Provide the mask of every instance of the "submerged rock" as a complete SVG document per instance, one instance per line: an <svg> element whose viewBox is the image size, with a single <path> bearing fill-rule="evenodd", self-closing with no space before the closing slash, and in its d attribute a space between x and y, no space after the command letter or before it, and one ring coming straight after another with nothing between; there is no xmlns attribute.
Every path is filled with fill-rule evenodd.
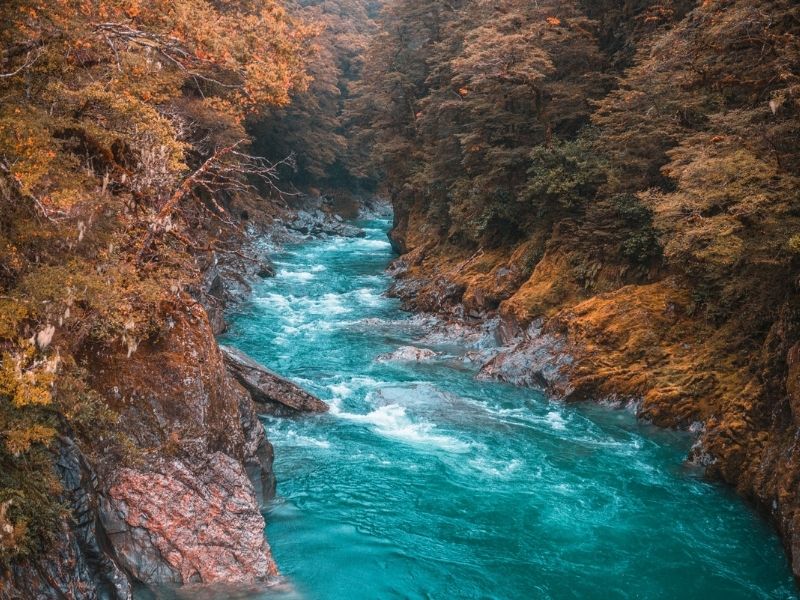
<svg viewBox="0 0 800 600"><path fill-rule="evenodd" d="M275 266L270 260L266 259L262 259L257 265L256 275L260 278L264 279L274 277L276 273Z"/></svg>
<svg viewBox="0 0 800 600"><path fill-rule="evenodd" d="M412 346L402 346L393 352L380 355L375 359L379 362L389 362L393 361L408 362L420 362L430 360L434 358L438 355L435 351L425 348L420 348Z"/></svg>
<svg viewBox="0 0 800 600"><path fill-rule="evenodd" d="M325 412L329 409L328 405L292 382L276 374L258 363L239 350L225 346L220 346L229 372L251 395L254 401L259 404L259 408L270 414L281 415L289 415L307 412L316 413Z"/></svg>

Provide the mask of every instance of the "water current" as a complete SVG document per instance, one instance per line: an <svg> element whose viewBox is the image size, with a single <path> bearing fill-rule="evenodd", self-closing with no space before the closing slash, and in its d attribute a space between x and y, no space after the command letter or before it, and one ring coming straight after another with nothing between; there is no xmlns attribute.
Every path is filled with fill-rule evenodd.
<svg viewBox="0 0 800 600"><path fill-rule="evenodd" d="M290 596L312 600L437 599L721 599L796 598L796 589L779 541L770 527L728 489L706 482L683 462L692 439L687 434L662 430L637 422L631 411L595 404L566 405L549 400L539 392L474 379L480 357L495 344L492 334L467 332L400 311L398 301L383 296L391 280L383 272L393 255L386 237L388 220L361 221L366 238L330 238L289 246L276 256L277 277L257 283L252 299L230 315L231 328L224 339L330 403L329 414L291 419L263 418L276 455L277 496L266 514L267 534L276 560L291 589Z"/></svg>

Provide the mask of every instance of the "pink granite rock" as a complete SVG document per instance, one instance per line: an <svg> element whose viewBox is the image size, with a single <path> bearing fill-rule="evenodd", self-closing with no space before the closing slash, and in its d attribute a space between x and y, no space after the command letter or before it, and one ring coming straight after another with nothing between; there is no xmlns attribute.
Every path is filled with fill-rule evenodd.
<svg viewBox="0 0 800 600"><path fill-rule="evenodd" d="M253 488L240 462L217 451L206 460L193 464L180 460L165 461L144 470L124 469L119 472L108 492L102 499L101 519L120 563L125 570L145 584L234 583L250 583L264 581L278 574L264 534L265 524L256 501Z"/></svg>

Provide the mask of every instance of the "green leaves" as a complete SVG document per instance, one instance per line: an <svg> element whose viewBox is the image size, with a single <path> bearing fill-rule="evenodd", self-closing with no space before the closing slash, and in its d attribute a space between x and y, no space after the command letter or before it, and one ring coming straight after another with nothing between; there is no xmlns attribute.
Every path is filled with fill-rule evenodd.
<svg viewBox="0 0 800 600"><path fill-rule="evenodd" d="M563 209L572 210L583 206L594 198L600 187L605 182L608 163L597 150L588 133L572 141L556 140L550 147L540 146L534 148L530 155L531 165L527 172L528 180L525 189L525 196L538 212Z"/></svg>

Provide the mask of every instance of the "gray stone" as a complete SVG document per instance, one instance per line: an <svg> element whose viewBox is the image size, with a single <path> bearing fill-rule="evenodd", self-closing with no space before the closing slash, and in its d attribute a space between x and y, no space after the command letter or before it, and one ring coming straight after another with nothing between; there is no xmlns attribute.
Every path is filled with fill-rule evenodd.
<svg viewBox="0 0 800 600"><path fill-rule="evenodd" d="M326 412L329 408L327 404L288 380L280 376L261 365L240 351L226 346L220 346L227 367L230 373L251 395L253 399L263 411L269 414L289 416L300 413L315 413Z"/></svg>

